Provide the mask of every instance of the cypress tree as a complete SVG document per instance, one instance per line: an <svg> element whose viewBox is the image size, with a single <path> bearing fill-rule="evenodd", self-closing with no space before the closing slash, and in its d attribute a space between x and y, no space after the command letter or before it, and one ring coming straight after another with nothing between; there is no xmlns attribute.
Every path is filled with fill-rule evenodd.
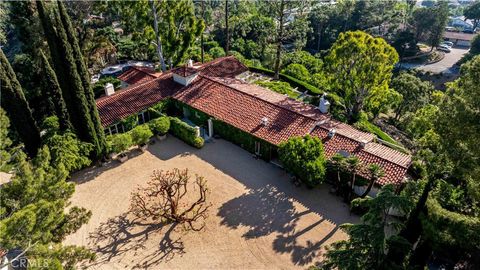
<svg viewBox="0 0 480 270"><path fill-rule="evenodd" d="M41 141L39 130L32 116L32 114L21 87L11 66L2 50L0 48L0 71L1 105L9 115L12 124L19 135L20 138L25 145L26 150L33 158L36 154Z"/></svg>
<svg viewBox="0 0 480 270"><path fill-rule="evenodd" d="M100 153L103 153L106 149L106 144L103 126L102 127L97 108L93 91L90 82L90 78L88 70L84 60L83 61L83 56L71 22L64 5L61 1L57 1L58 5L60 18L64 29L67 35L68 41L72 48L72 51L74 58L76 61L77 70L81 79L88 105L90 110L90 115L92 123L93 122L97 137L98 141L98 148Z"/></svg>
<svg viewBox="0 0 480 270"><path fill-rule="evenodd" d="M61 130L71 129L71 124L69 120L68 112L64 101L62 95L61 89L56 75L54 71L51 67L46 56L45 56L44 52L40 50L40 58L42 65L44 80L43 79L44 85L43 89L45 90L44 95L49 97L51 100L51 105L55 113L59 120Z"/></svg>
<svg viewBox="0 0 480 270"><path fill-rule="evenodd" d="M92 143L95 147L93 153L96 157L100 157L103 153L103 149L100 145L98 139L96 129L91 117L90 109L84 89L81 78L77 70L77 65L74 58L73 51L62 23L58 12L53 12L54 17L52 21L46 12L43 1L38 1L37 6L39 14L45 34L50 50L53 62L62 93L69 115L72 124L77 134L81 140Z"/></svg>

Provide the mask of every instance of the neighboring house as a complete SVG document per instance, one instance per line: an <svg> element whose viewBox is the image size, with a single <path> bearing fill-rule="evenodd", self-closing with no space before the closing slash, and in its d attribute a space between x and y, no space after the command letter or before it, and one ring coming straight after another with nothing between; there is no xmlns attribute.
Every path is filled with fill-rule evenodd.
<svg viewBox="0 0 480 270"><path fill-rule="evenodd" d="M461 16L457 17L454 17L450 18L450 21L448 25L452 27L464 29L464 30L473 29L473 24L470 20L466 20L465 17Z"/></svg>
<svg viewBox="0 0 480 270"><path fill-rule="evenodd" d="M477 34L472 34L460 32L455 32L445 31L443 35L444 40L453 42L456 46L469 47L471 46L471 42L475 36Z"/></svg>
<svg viewBox="0 0 480 270"><path fill-rule="evenodd" d="M157 78L138 83L107 96L100 98L96 101L102 123L107 134L111 134L122 131L123 127L119 124L121 120L131 115L139 114L139 122L147 122L150 117L147 109L167 99L171 100L173 109L202 128L202 135L207 139L216 134L235 143L267 160L276 160L278 145L294 136L303 136L308 134L322 139L327 157L332 157L335 153L357 156L364 165L375 163L383 167L385 174L376 184L381 185L389 183L400 184L406 180L406 173L411 161L410 156L376 142L376 137L372 134L360 131L349 125L333 119L324 106L320 108L298 101L256 85L247 83L239 79L239 75L247 71L247 67L230 55L201 65L191 65L174 69L161 74ZM360 175L368 179L367 171L361 171Z"/></svg>

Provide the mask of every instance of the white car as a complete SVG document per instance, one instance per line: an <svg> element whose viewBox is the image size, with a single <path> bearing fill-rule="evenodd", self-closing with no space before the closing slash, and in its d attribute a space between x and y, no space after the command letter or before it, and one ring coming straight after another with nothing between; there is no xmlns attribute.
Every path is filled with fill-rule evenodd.
<svg viewBox="0 0 480 270"><path fill-rule="evenodd" d="M450 47L450 48L453 47L454 43L449 41L445 41L440 44L442 45L446 45Z"/></svg>
<svg viewBox="0 0 480 270"><path fill-rule="evenodd" d="M437 48L437 50L447 52L447 53L451 52L451 50L448 46L441 44L443 45L439 45Z"/></svg>

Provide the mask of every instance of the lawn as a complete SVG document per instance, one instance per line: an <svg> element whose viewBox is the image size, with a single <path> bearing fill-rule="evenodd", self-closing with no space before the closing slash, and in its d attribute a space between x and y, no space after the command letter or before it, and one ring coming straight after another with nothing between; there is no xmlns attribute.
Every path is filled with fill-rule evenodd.
<svg viewBox="0 0 480 270"><path fill-rule="evenodd" d="M75 244L88 246L98 254L97 260L88 266L94 269L126 269L139 268L157 269L161 268L192 269L220 268L241 269L303 269L320 261L325 246L347 236L338 226L346 222L358 222L358 217L350 214L347 206L340 199L328 193L329 185L312 190L302 187L296 187L290 182L287 174L281 169L261 160L254 159L251 154L223 139L208 143L199 151L170 136L167 140L151 145L145 154L132 153L129 160L122 164L115 162L103 167L86 169L74 175L73 179L77 184L76 191L72 199L73 205L83 206L93 212L90 222L65 240L65 244ZM211 192L209 198L212 205L205 229L199 232L181 230L175 226L158 224L150 220L136 219L128 212L130 194L139 185L145 185L154 169L166 170L174 168L188 168L191 174L200 174L206 178Z"/></svg>

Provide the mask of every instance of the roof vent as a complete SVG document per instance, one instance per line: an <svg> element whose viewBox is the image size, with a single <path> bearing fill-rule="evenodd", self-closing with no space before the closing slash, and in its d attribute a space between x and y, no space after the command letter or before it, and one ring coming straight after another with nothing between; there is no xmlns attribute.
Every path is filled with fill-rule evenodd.
<svg viewBox="0 0 480 270"><path fill-rule="evenodd" d="M107 83L105 86L105 94L106 96L110 96L114 94L115 92L114 87L112 83Z"/></svg>
<svg viewBox="0 0 480 270"><path fill-rule="evenodd" d="M367 140L362 140L360 143L361 148L365 148L365 147L368 142Z"/></svg>
<svg viewBox="0 0 480 270"><path fill-rule="evenodd" d="M263 117L261 120L261 125L266 126L268 125L268 121L269 121L267 117Z"/></svg>
<svg viewBox="0 0 480 270"><path fill-rule="evenodd" d="M320 99L319 106L318 106L320 111L325 114L328 113L330 107L330 103L326 98L326 94L324 93Z"/></svg>
<svg viewBox="0 0 480 270"><path fill-rule="evenodd" d="M336 131L333 127L330 131L329 129L328 136L329 138L333 138L336 133Z"/></svg>

